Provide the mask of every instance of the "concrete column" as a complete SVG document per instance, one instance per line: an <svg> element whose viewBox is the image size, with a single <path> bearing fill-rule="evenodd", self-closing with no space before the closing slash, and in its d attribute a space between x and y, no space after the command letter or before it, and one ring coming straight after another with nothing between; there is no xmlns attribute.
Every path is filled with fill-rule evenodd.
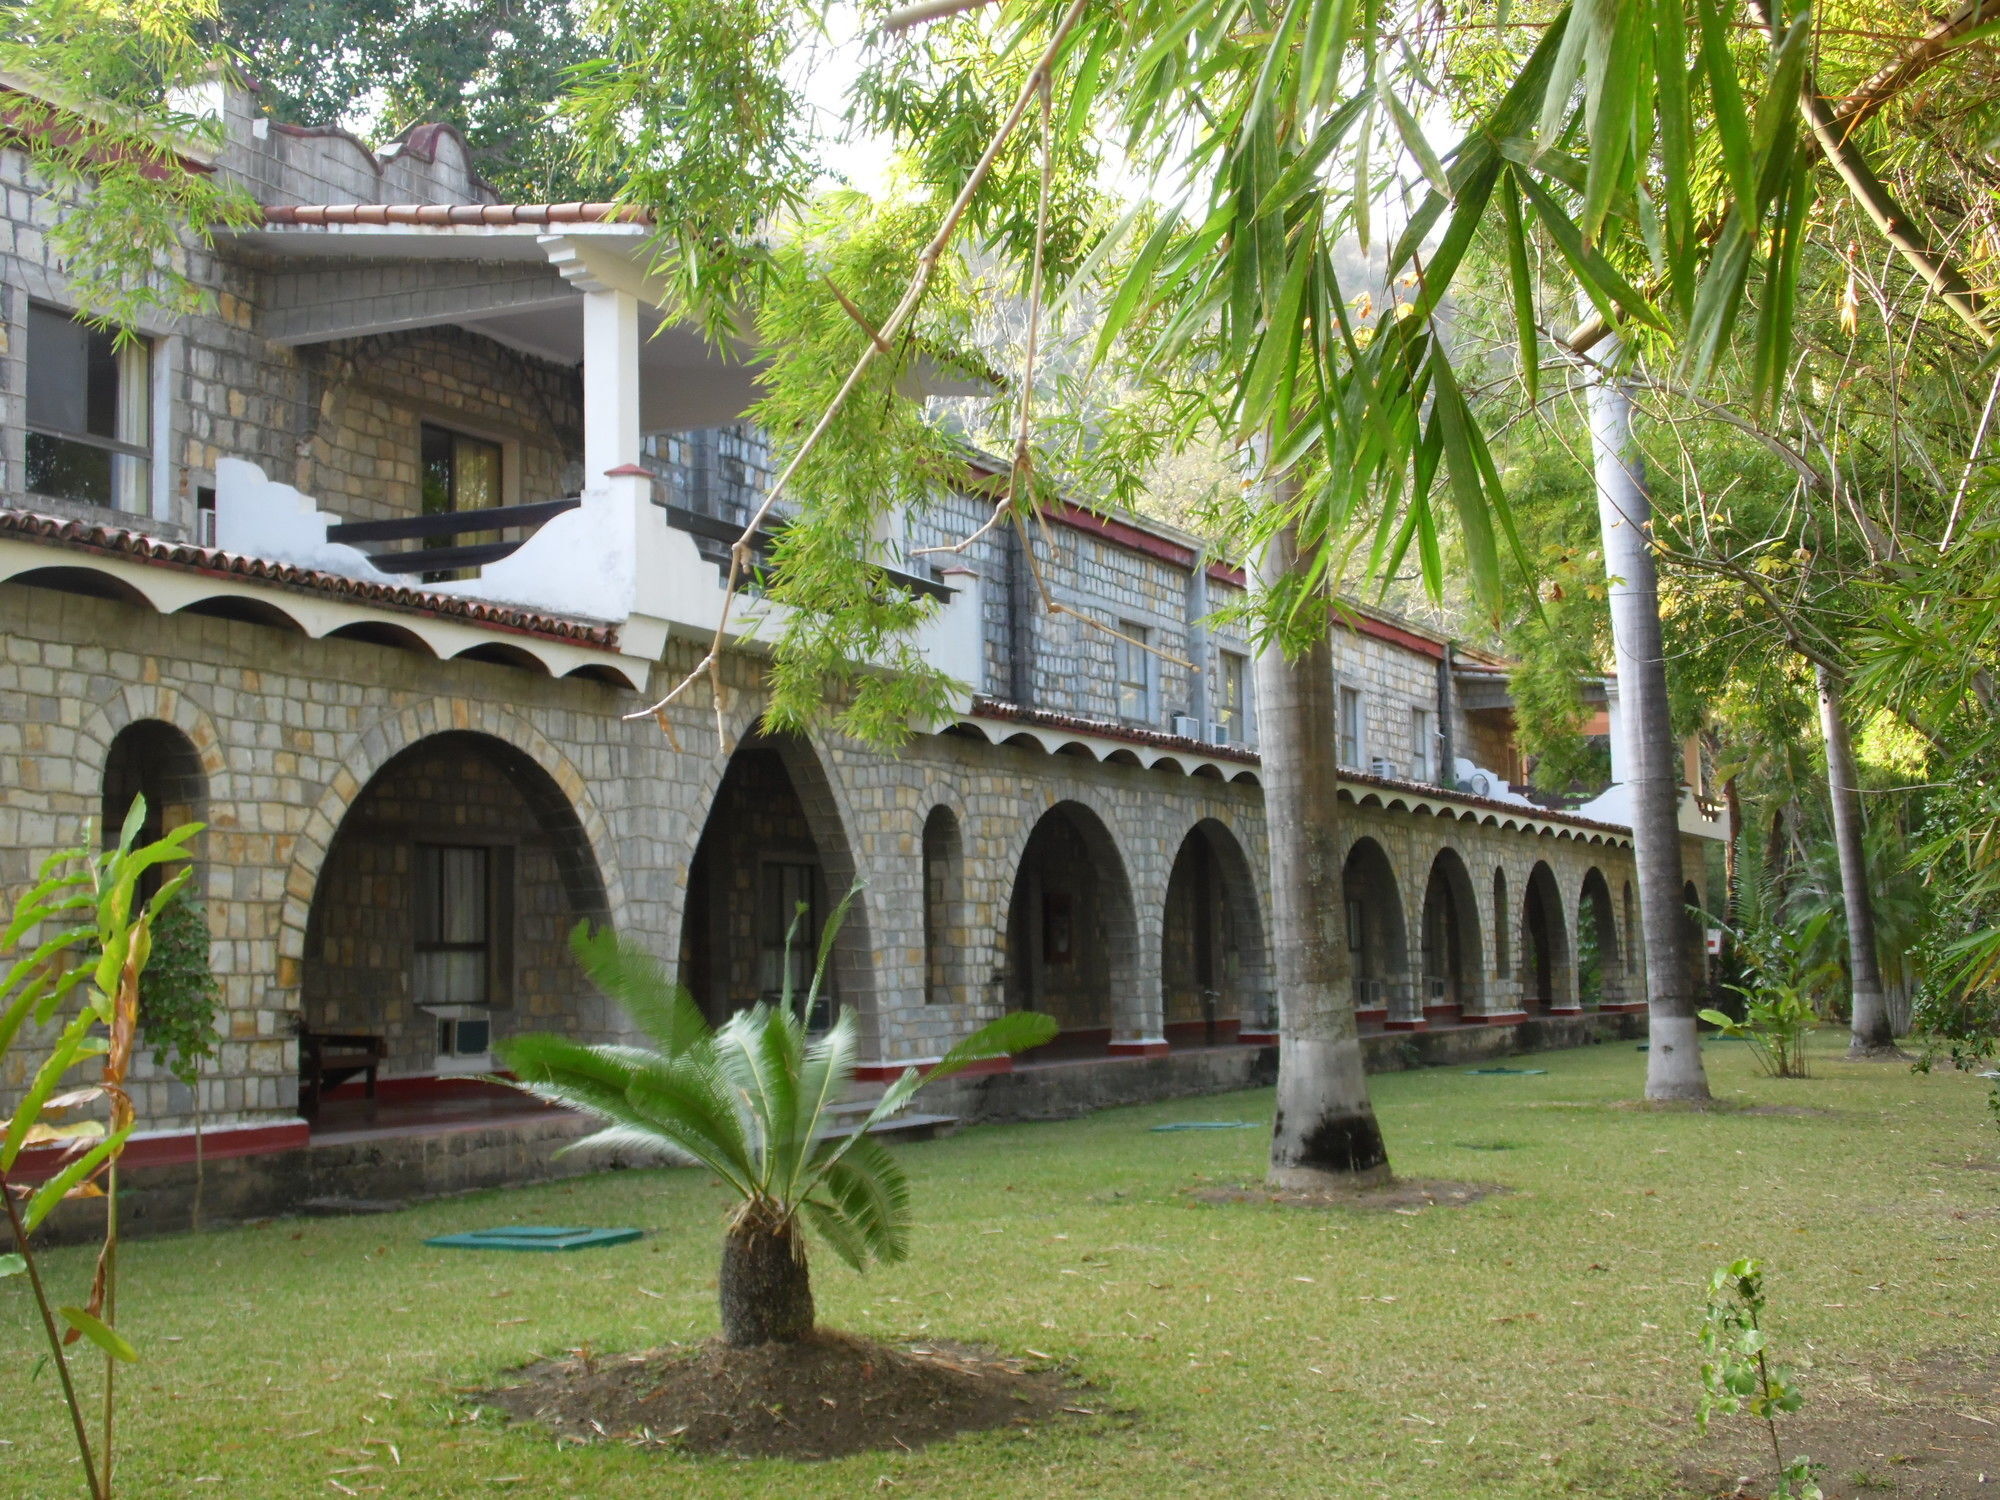
<svg viewBox="0 0 2000 1500"><path fill-rule="evenodd" d="M629 293L608 288L585 290L583 314L584 352L584 451L586 491L600 488L608 471L637 463L640 457L639 324L637 300Z"/></svg>

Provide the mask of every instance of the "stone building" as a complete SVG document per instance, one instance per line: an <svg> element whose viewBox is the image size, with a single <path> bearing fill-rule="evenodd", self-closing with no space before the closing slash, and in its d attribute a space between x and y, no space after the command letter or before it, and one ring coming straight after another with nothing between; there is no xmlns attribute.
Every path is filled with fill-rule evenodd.
<svg viewBox="0 0 2000 1500"><path fill-rule="evenodd" d="M627 720L702 655L724 600L719 556L766 477L749 371L657 319L644 226L599 205L504 205L472 172L456 131L424 125L378 155L347 135L268 120L249 93L217 90L228 142L208 167L254 190L264 221L189 259L213 311L151 328L125 349L79 322L43 236L53 209L9 148L0 163L0 884L17 890L40 859L117 820L141 792L161 825L204 821L198 879L224 999L221 1052L199 1084L209 1156L233 1160L239 1209L305 1196L461 1185L529 1172L571 1127L458 1080L489 1067L494 1039L530 1027L608 1040L625 1022L581 982L564 944L578 920L610 924L666 958L713 1018L780 992L837 899L859 886L835 950L829 999L861 1017L866 1081L931 1057L1004 1007L1047 1010L1064 1028L1049 1049L956 1086L959 1113L1028 1113L1247 1082L1269 1066L1275 1037L1255 694L1247 642L1204 621L1245 586L1240 571L1171 529L1071 502L1051 510L1034 559L1060 602L1108 629L1041 608L1018 539L996 532L957 555L925 552L976 530L987 502L956 492L902 518L878 559L890 584L936 600L923 650L965 687L952 716L892 755L835 737L765 737L753 600L723 661L725 749L705 686L652 720ZM1602 1015L1641 1008L1629 834L1608 798L1577 811L1520 796L1498 663L1360 608L1338 633L1341 761L1351 828L1345 916L1357 1006L1384 1059L1585 1035ZM165 1181L189 1157L190 1091L142 1068L133 1163ZM1715 833L1691 799L1688 838ZM0 1076L0 1113L25 1080Z"/></svg>

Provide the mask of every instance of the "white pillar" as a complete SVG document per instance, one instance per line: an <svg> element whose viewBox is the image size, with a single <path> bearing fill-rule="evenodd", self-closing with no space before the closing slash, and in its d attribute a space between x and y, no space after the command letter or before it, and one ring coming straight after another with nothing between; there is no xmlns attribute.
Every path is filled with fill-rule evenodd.
<svg viewBox="0 0 2000 1500"><path fill-rule="evenodd" d="M584 490L602 489L607 471L638 463L640 456L639 358L640 336L637 300L629 293L606 288L585 290L583 314L584 352Z"/></svg>

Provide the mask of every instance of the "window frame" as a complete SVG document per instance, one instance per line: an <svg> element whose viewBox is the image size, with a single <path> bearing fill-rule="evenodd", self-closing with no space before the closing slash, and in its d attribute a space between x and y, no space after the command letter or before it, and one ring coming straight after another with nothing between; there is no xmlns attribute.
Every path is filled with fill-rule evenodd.
<svg viewBox="0 0 2000 1500"><path fill-rule="evenodd" d="M413 1003L420 1007L452 1011L473 1006L483 1012L506 1008L512 1003L513 963L514 847L510 844L470 842L442 837L414 839L411 846L411 978ZM436 880L443 881L443 851L480 852L483 866L483 937L477 942L452 942L424 936L425 912L433 912L443 929L442 889L425 896L426 860L436 857ZM477 952L483 955L481 997L470 1001L419 997L416 993L417 957L436 952Z"/></svg>
<svg viewBox="0 0 2000 1500"><path fill-rule="evenodd" d="M1250 744L1249 687L1249 659L1248 654L1226 648L1217 648L1216 723L1223 728L1225 743Z"/></svg>
<svg viewBox="0 0 2000 1500"><path fill-rule="evenodd" d="M1118 691L1117 715L1123 722L1151 725L1157 719L1157 661L1152 650L1152 628L1139 621L1120 619L1115 625L1122 638L1114 638L1115 658L1115 678ZM1128 692L1136 696L1139 711L1135 713L1128 706ZM1130 675L1136 662L1137 677Z"/></svg>
<svg viewBox="0 0 2000 1500"><path fill-rule="evenodd" d="M1366 707L1363 690L1354 684L1342 682L1336 686L1336 750L1337 764L1356 770L1365 770L1367 765Z"/></svg>
<svg viewBox="0 0 2000 1500"><path fill-rule="evenodd" d="M124 349L113 343L110 354L115 385L113 426L120 425L127 409L134 413L145 435L138 441L33 420L31 397L23 396L23 489L30 494L65 503L90 505L128 515L151 515L156 501L159 439L163 426L159 387L165 340L136 331ZM35 438L94 449L134 461L138 468L125 503L120 503L118 469L112 464L107 498L103 499L34 488L28 474L33 462L29 452ZM86 339L102 333L83 323L73 310L40 298L28 298L20 330L29 390L33 390L37 372L34 330L37 313L51 315L81 330ZM86 345L84 402L88 422L89 353Z"/></svg>

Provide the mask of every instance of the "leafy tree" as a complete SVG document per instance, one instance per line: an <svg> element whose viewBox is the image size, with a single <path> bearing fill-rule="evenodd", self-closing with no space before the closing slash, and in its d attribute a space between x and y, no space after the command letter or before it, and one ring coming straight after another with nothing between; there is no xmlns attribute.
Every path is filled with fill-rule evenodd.
<svg viewBox="0 0 2000 1500"><path fill-rule="evenodd" d="M594 59L601 45L589 32L589 9L564 0L223 0L221 34L245 55L263 90L263 102L277 117L314 125L340 125L366 113L372 134L387 140L418 124L441 120L464 131L476 169L507 197L536 201L596 200L609 197L617 184L577 160L572 135L556 113L571 70Z"/></svg>
<svg viewBox="0 0 2000 1500"><path fill-rule="evenodd" d="M807 1034L839 919L827 922L812 983L801 1004L794 1005L788 978L781 1004L753 1006L712 1030L686 992L670 984L655 959L604 930L575 929L571 946L595 984L625 1008L654 1046L583 1046L549 1034L512 1037L498 1049L524 1091L604 1120L606 1126L577 1146L635 1147L708 1168L738 1197L726 1229L718 1286L723 1337L735 1346L803 1340L815 1326L805 1233L807 1225L852 1268L905 1259L911 1225L908 1183L892 1157L867 1131L903 1110L923 1085L950 1076L972 1063L1042 1044L1058 1029L1051 1017L1015 1012L978 1029L929 1070L907 1068L851 1133L834 1135L831 1109L846 1097L853 1079L858 1036L854 1013L844 1008L824 1036Z"/></svg>

